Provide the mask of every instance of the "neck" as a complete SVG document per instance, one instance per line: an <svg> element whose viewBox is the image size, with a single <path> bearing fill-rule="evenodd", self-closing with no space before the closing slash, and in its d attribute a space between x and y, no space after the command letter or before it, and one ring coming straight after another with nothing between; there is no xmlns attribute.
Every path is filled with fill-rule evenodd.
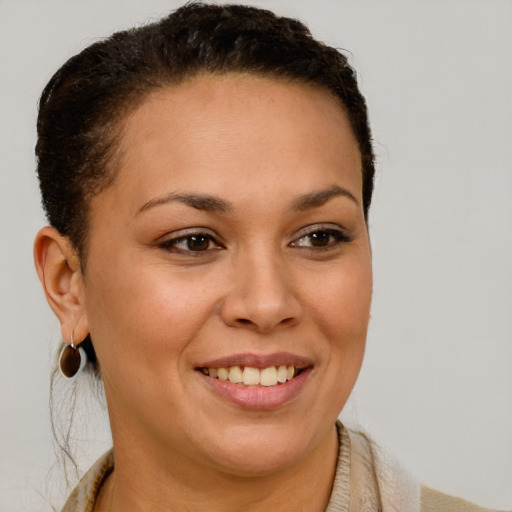
<svg viewBox="0 0 512 512"><path fill-rule="evenodd" d="M210 469L201 468L173 455L171 464L159 457L153 457L147 452L134 454L134 443L130 447L130 451L115 449L115 469L103 487L94 512L118 512L128 510L136 512L202 511L206 509L212 512L279 510L307 510L313 512L326 510L335 474L338 449L337 434L334 425L329 434L312 452L292 466L265 476L242 477Z"/></svg>

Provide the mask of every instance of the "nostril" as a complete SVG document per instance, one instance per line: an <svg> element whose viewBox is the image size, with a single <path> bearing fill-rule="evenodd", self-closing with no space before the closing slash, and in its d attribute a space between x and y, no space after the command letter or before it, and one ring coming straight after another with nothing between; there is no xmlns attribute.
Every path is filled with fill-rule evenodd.
<svg viewBox="0 0 512 512"><path fill-rule="evenodd" d="M235 323L239 326L243 326L255 328L259 330L265 330L268 328L274 328L278 326L288 325L294 323L294 317L288 317L283 319L276 324L273 324L266 327L258 323L246 318L238 318Z"/></svg>
<svg viewBox="0 0 512 512"><path fill-rule="evenodd" d="M245 325L249 325L254 323L251 320L243 318L239 318L241 319L237 319L237 322L242 324Z"/></svg>

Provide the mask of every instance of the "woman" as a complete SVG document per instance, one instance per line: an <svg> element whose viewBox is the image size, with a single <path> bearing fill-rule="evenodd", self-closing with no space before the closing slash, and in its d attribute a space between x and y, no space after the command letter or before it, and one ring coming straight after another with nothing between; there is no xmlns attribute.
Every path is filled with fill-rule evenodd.
<svg viewBox="0 0 512 512"><path fill-rule="evenodd" d="M69 60L50 81L41 97L36 154L43 201L51 226L41 229L35 241L35 262L48 301L60 322L65 345L58 363L64 376L74 379L85 366L102 374L112 431L113 450L97 462L68 499L63 511L174 510L441 510L484 510L418 485L361 433L350 432L336 421L356 381L363 358L372 289L371 254L366 221L373 187L373 153L365 103L345 56L315 41L301 23L244 6L218 7L191 4L150 26L116 34Z"/></svg>

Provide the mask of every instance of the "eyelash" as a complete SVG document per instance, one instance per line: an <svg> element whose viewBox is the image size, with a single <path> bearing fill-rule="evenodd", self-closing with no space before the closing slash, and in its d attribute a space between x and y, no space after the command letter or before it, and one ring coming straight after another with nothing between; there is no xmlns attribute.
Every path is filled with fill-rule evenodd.
<svg viewBox="0 0 512 512"><path fill-rule="evenodd" d="M339 228L329 227L325 227L316 225L305 229L300 236L290 243L289 246L303 250L307 250L316 252L330 250L343 243L347 243L351 241L351 237L343 230ZM189 256L203 256L215 250L221 250L226 248L221 244L215 236L205 232L199 231L195 231L169 239L158 244L159 247L168 251ZM202 250L193 249L190 244L195 241L207 243L207 246ZM317 241L321 240L327 234L327 243L324 245L314 246L314 240L317 236ZM302 245L301 242L309 238L310 245ZM187 248L179 246L185 243ZM213 243L214 248L210 247Z"/></svg>
<svg viewBox="0 0 512 512"><path fill-rule="evenodd" d="M317 226L313 226L307 229L302 235L290 244L290 246L317 252L320 251L331 250L340 244L350 242L352 239L345 231L339 228ZM318 235L322 236L327 235L328 241L326 245L315 246L313 245L300 245L300 242L305 239L309 238L310 242Z"/></svg>
<svg viewBox="0 0 512 512"><path fill-rule="evenodd" d="M200 256L215 250L220 250L225 248L214 236L208 233L197 231L198 232L193 232L170 239L164 241L158 244L159 247L169 251L192 256ZM205 250L195 250L191 248L189 244L194 240L192 239L202 239L209 244ZM181 244L187 244L188 248L186 249L178 246ZM211 248L212 242L217 247Z"/></svg>

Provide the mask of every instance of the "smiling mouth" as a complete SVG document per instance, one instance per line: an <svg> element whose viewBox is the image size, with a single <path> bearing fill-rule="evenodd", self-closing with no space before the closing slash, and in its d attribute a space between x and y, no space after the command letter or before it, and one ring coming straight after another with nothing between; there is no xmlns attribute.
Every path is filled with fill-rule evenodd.
<svg viewBox="0 0 512 512"><path fill-rule="evenodd" d="M227 381L241 386L258 387L270 387L283 384L298 376L305 368L289 365L269 366L262 369L248 366L236 366L214 368L202 367L197 369L206 376L223 381Z"/></svg>

